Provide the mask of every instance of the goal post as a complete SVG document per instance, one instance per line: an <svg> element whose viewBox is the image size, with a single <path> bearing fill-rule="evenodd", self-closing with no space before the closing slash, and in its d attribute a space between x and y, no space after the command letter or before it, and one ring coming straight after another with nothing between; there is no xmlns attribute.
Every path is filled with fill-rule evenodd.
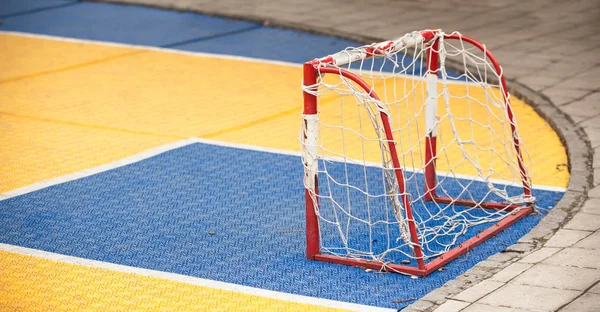
<svg viewBox="0 0 600 312"><path fill-rule="evenodd" d="M306 203L306 252L309 259L421 276L426 276L533 212L535 199L531 193L531 182L522 139L518 136L516 121L500 65L484 45L457 32L447 34L439 30L426 30L407 34L394 40L349 49L303 64L304 109L301 139Z"/></svg>

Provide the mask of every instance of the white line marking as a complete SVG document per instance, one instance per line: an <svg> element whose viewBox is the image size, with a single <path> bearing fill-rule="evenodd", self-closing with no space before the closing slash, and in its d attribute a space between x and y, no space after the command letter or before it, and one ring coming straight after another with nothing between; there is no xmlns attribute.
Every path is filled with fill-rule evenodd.
<svg viewBox="0 0 600 312"><path fill-rule="evenodd" d="M121 272L126 273L130 273L169 280L188 284L241 293L274 299L321 306L332 308L338 308L356 311L397 311L392 309L376 307L345 302L285 293L229 283L216 281L167 272L146 269L81 258L17 246L0 243L0 250L30 256L72 264Z"/></svg>
<svg viewBox="0 0 600 312"><path fill-rule="evenodd" d="M250 145L235 143L231 143L199 138L190 138L188 139L179 141L159 146L129 157L96 167L59 177L36 183L17 189L0 194L0 201L32 192L55 185L64 183L120 167L140 161L174 149L195 143L200 143L218 146L229 147L239 149L257 151L283 155L302 157L300 152ZM566 188L562 187L539 185L533 185L533 189L561 192L565 192ZM481 180L481 178L462 174L454 174L457 178ZM501 180L496 180L492 179L491 182L504 185L509 185L514 183ZM365 162L365 166L377 167L381 167L381 164L373 162ZM328 159L343 162L343 159L339 158L328 157ZM438 172L439 175L449 175L448 173Z"/></svg>
<svg viewBox="0 0 600 312"><path fill-rule="evenodd" d="M235 143L231 143L199 138L191 138L189 140L194 142L240 149L258 151L270 153L301 157L301 152L271 148ZM452 174L445 172L437 172L438 175L443 176L451 176L463 179L470 179L485 182L485 180L479 177L462 174ZM562 187L541 185L534 184L533 189L561 192L565 192L566 188ZM510 181L495 179L489 179L492 183L504 185L512 185L515 183ZM381 163L367 161L367 162L360 163L367 166L381 168ZM345 162L341 157L329 157L328 155L327 160L330 160L340 162ZM414 172L412 169L404 169L407 171ZM513 185L517 187L522 185ZM357 165L361 164L356 163Z"/></svg>
<svg viewBox="0 0 600 312"><path fill-rule="evenodd" d="M125 158L93 168L87 169L63 176L36 183L17 189L0 194L0 201L35 191L55 185L82 178L113 169L137 162L177 148L185 146L196 142L198 140L192 139L187 139L159 146L134 155L129 157Z"/></svg>
<svg viewBox="0 0 600 312"><path fill-rule="evenodd" d="M257 151L278 154L301 157L301 152L270 148L256 146L236 143L231 143L199 138L194 138L192 139L188 139L195 142L213 145L235 148L240 149ZM463 179L470 179L485 182L485 180L479 177L462 174L453 174L445 172L436 172L440 176L450 176ZM565 192L567 188L554 186L538 185L534 184L533 189L561 192ZM496 179L489 179L492 183L504 185L522 186L518 184L514 185L514 182ZM358 165L364 164L365 166L381 168L382 167L381 163L367 161L360 163L355 163ZM327 156L327 160L340 162L344 162L344 159L340 157L333 157ZM407 171L414 172L414 170L404 168Z"/></svg>
<svg viewBox="0 0 600 312"><path fill-rule="evenodd" d="M282 61L278 61L263 59L239 56L221 54L200 52L185 51L169 48L164 48L149 46L128 44L102 41L83 39L71 38L58 36L37 34L15 31L0 31L0 34L5 34L19 36L42 39L59 41L73 43L82 43L105 46L146 50L176 54L191 56L195 56L244 61L258 63L263 63L277 65L296 67L300 68L303 64Z"/></svg>
<svg viewBox="0 0 600 312"><path fill-rule="evenodd" d="M70 174L36 183L0 194L0 201L32 192L52 186L79 179L127 165L135 163L171 150L195 143L202 143L211 145L263 152L292 156L296 156L300 157L300 153L291 151L263 147L248 145L223 142L206 139L194 138L182 140L152 148L132 156L128 157L102 165Z"/></svg>
<svg viewBox="0 0 600 312"><path fill-rule="evenodd" d="M137 45L120 43L94 40L73 38L49 35L30 33L15 31L4 31L0 30L0 34L5 34L19 36L42 39L59 41L73 43L82 43L94 45L145 50L181 55L205 57L259 63L300 68L304 64L283 61L279 61L264 59L222 54L214 53L198 52L179 50L172 48L165 48L141 45ZM455 80L450 79L446 81L447 84L462 85L468 84L471 85L481 85L479 82ZM414 79L416 78L425 79L417 75L401 74L394 74L393 76L409 79ZM349 69L353 72L359 72L357 69ZM387 72L382 72L385 78Z"/></svg>

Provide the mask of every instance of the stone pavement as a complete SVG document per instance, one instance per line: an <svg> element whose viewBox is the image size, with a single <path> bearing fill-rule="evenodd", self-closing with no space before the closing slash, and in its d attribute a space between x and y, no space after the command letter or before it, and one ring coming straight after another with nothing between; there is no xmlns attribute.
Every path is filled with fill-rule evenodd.
<svg viewBox="0 0 600 312"><path fill-rule="evenodd" d="M500 61L508 78L511 95L526 99L555 129L567 145L572 176L565 196L542 222L515 245L479 264L455 280L449 282L408 307L403 311L564 311L600 311L600 31L600 3L596 0L564 1L519 1L453 0L449 1L399 0L306 0L301 2L290 0L107 0L114 2L124 2L186 10L258 21L267 21L273 25L338 36L367 43L394 38L409 31L430 28L440 28L446 31L456 30L483 41Z"/></svg>

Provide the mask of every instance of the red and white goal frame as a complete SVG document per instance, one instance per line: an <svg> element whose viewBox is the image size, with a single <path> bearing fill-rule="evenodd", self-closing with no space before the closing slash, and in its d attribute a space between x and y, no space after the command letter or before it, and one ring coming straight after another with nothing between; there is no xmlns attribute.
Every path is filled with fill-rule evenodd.
<svg viewBox="0 0 600 312"><path fill-rule="evenodd" d="M307 259L420 276L426 276L499 233L534 211L534 199L531 193L531 180L523 160L522 143L517 133L516 122L501 66L492 54L484 45L469 37L456 33L447 34L437 30L427 30L408 34L395 40L383 42L344 51L305 63L303 69L304 106L303 111L303 160L305 168L306 228L306 255ZM415 266L323 253L321 249L320 235L318 170L319 132L318 116L319 106L317 92L319 78L326 75L339 75L357 86L375 101L379 102L380 98L368 82L350 68L344 68L343 65L388 55L418 44L426 47L426 74L422 77L425 81L427 92L436 92L440 72L439 45L441 40L458 40L467 43L480 50L494 68L505 107L505 111L512 134L512 146L521 180L524 200L518 203L512 202L494 202L455 198L439 195L436 189L438 176L436 168L438 143L435 127L436 109L430 108L437 105L437 97L430 95L425 104L426 135L423 140L425 153L423 172L425 179L423 194L423 201L441 204L507 211L506 215L483 231L431 260L426 263L418 233L418 226L413 215L411 200L405 190L405 171L401 166L396 148L396 143L388 115L383 109L379 111L379 116L393 167L394 177L407 225L408 231L414 254Z"/></svg>

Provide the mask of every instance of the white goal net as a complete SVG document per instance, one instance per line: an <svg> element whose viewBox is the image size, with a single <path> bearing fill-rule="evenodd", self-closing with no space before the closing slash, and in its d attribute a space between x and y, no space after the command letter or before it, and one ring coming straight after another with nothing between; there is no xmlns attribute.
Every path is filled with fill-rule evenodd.
<svg viewBox="0 0 600 312"><path fill-rule="evenodd" d="M346 259L355 259L384 263L383 269L388 264L416 264L420 267L452 250L508 216L531 206L529 166L522 140L517 135L517 128L500 68L485 47L458 33L446 34L440 31L412 32L395 40L346 50L308 63L314 70L314 77L307 77L306 64L304 81L305 107L301 139L305 169L304 183L318 222L318 253Z"/></svg>

